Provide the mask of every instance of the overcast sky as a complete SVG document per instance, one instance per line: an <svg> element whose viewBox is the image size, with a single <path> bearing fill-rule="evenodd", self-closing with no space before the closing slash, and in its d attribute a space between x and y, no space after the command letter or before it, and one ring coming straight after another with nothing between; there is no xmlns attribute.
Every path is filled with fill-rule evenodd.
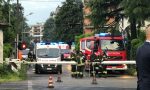
<svg viewBox="0 0 150 90"><path fill-rule="evenodd" d="M28 21L26 22L30 25L35 25L37 23L45 22L45 20L49 17L50 13L50 12L55 11L55 10L58 5L61 6L61 2L66 1L64 0L19 0L19 4L20 2L24 8L24 15L27 19ZM29 15L29 13L34 13L31 15ZM18 0L13 0L16 1Z"/></svg>

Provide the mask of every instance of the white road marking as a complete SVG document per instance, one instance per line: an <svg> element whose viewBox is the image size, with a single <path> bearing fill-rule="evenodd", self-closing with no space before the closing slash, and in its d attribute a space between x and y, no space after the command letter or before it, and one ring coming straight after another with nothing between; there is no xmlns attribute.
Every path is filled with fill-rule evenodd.
<svg viewBox="0 0 150 90"><path fill-rule="evenodd" d="M28 80L28 90L33 90L32 87L32 81L30 80Z"/></svg>

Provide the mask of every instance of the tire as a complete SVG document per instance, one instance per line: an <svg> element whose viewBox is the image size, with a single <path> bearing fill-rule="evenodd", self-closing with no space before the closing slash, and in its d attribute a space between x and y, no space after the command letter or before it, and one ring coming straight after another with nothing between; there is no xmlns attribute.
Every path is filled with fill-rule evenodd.
<svg viewBox="0 0 150 90"><path fill-rule="evenodd" d="M58 65L57 69L58 71L58 73L62 74L62 65Z"/></svg>
<svg viewBox="0 0 150 90"><path fill-rule="evenodd" d="M41 72L38 67L38 65L35 65L35 72L36 74L40 74Z"/></svg>

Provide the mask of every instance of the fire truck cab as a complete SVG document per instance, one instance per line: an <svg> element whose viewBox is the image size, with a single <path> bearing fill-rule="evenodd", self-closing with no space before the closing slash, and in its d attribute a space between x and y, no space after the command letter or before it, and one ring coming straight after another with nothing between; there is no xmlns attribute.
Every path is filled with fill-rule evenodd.
<svg viewBox="0 0 150 90"><path fill-rule="evenodd" d="M86 56L87 60L90 60L90 57L93 51L95 54L96 55L103 55L105 50L106 52L106 54L108 58L107 60L114 61L123 61L127 60L126 56L126 52L123 38L121 35L111 35L108 33L102 33L98 34L95 34L95 36L88 37L82 38L80 40L80 51L82 51ZM127 65L123 64L118 64L120 65L108 65L106 66L106 70L120 70L122 71L127 70Z"/></svg>

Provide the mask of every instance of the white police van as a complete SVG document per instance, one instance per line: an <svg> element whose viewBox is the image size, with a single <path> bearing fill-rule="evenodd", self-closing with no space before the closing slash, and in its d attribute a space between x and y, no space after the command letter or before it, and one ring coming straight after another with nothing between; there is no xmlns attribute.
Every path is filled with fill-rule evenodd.
<svg viewBox="0 0 150 90"><path fill-rule="evenodd" d="M36 58L36 61L39 62L52 62L50 61L54 62L61 61L61 58L60 49L57 43L36 43L35 50L34 50ZM35 64L35 73L47 72L51 72L62 73L62 65L52 64Z"/></svg>

